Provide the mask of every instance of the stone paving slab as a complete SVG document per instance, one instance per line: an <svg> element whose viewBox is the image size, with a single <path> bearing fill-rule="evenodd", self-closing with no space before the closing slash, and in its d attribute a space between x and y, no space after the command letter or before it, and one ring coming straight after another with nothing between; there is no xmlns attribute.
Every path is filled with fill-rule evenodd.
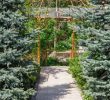
<svg viewBox="0 0 110 100"><path fill-rule="evenodd" d="M68 67L64 67L64 66L62 67L46 67L42 68L41 75L40 83L38 88L38 92L35 98L35 100L82 100L81 93L76 84L74 79L72 77L68 72Z"/></svg>

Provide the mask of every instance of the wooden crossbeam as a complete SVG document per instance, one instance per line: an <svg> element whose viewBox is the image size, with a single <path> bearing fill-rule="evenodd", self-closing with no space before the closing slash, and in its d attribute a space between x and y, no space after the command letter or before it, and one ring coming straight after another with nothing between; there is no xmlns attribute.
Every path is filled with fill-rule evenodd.
<svg viewBox="0 0 110 100"><path fill-rule="evenodd" d="M73 20L73 18L71 17L39 17L42 19L40 20L45 19L54 19L60 21L64 21L69 22ZM38 18L37 15L36 18Z"/></svg>

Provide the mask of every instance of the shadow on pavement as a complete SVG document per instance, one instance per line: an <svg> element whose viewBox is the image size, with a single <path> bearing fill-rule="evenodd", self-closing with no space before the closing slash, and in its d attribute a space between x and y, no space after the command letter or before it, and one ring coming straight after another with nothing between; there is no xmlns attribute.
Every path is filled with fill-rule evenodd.
<svg viewBox="0 0 110 100"><path fill-rule="evenodd" d="M64 97L66 95L71 93L70 90L70 89L74 87L71 87L71 84L60 84L62 85L58 85L51 87L40 88L38 93L35 94L35 96L33 96L32 100L59 100L59 99Z"/></svg>

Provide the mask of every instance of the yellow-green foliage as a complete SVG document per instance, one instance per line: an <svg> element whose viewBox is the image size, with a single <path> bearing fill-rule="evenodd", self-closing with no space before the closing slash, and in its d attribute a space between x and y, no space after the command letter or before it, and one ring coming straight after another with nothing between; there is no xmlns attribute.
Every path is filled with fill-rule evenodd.
<svg viewBox="0 0 110 100"><path fill-rule="evenodd" d="M86 52L80 56L76 56L76 57L70 60L69 64L70 68L69 69L72 75L75 79L78 85L82 91L83 99L84 100L93 100L93 98L85 93L84 90L87 89L87 84L86 80L83 76L83 67L81 66L81 62L86 58L89 53L90 52Z"/></svg>
<svg viewBox="0 0 110 100"><path fill-rule="evenodd" d="M86 83L84 78L83 77L82 69L80 63L79 57L76 57L70 60L70 70L73 76L73 78L74 76L77 82L80 87L80 88L84 88L85 84Z"/></svg>

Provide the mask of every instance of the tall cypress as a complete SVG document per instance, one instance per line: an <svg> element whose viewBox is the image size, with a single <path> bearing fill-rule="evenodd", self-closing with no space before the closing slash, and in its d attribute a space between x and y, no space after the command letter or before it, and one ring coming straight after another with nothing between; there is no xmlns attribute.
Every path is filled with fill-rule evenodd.
<svg viewBox="0 0 110 100"><path fill-rule="evenodd" d="M36 63L35 63L30 60L25 59L24 56L25 55L31 51L34 44L35 43L33 37L35 36L31 33L25 33L29 31L26 30L25 24L28 20L24 15L23 9L24 10L25 10L24 5L24 0L1 0L0 3L0 100L28 100L34 91L32 88L36 79L36 75L37 69L38 68Z"/></svg>

